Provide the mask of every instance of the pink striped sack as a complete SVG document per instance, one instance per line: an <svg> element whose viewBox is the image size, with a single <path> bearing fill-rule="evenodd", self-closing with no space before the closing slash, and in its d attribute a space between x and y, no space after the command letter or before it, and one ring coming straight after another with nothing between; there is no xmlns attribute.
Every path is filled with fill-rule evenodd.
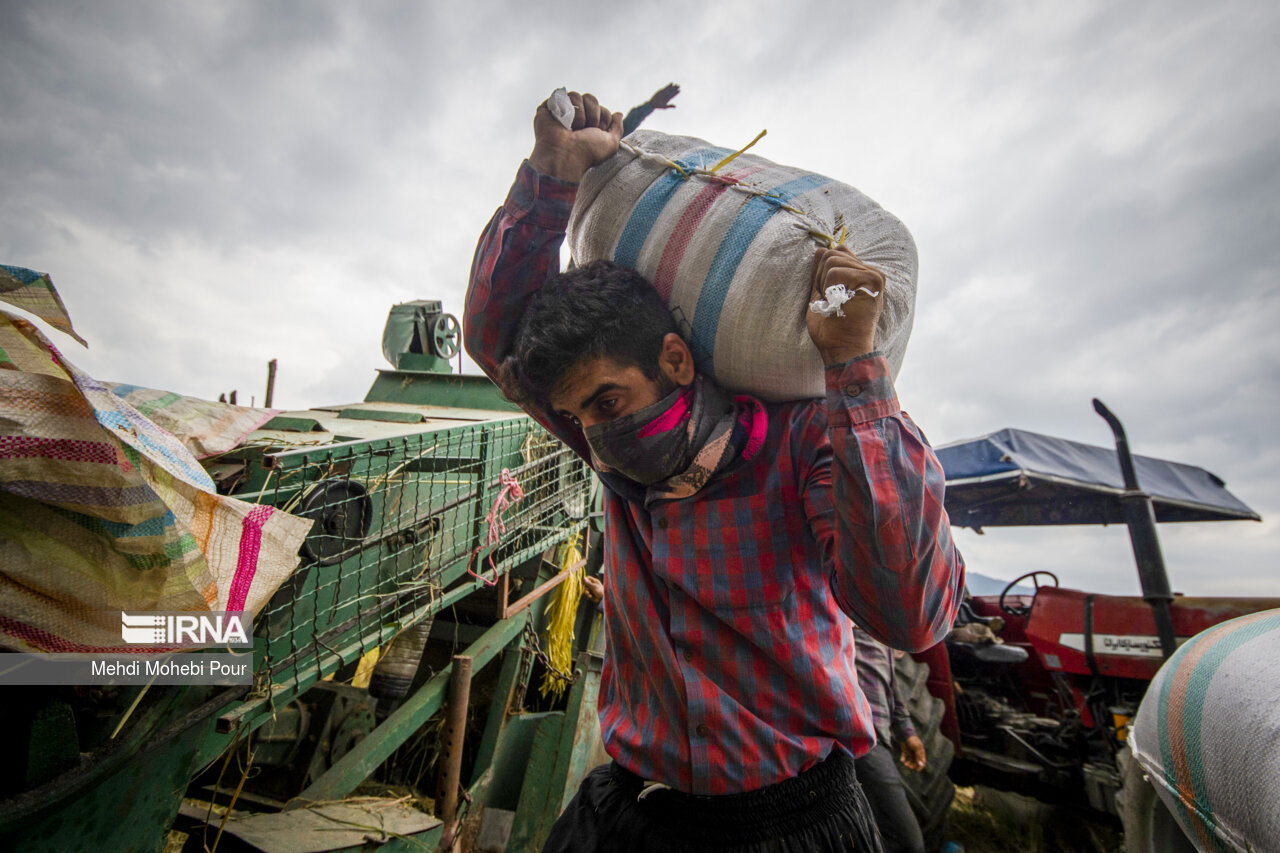
<svg viewBox="0 0 1280 853"><path fill-rule="evenodd" d="M912 236L901 222L856 189L823 176L713 146L699 139L639 130L626 138L617 154L584 176L567 230L573 261L580 265L604 258L641 272L675 311L693 348L698 367L724 387L772 401L825 396L823 364L806 331L814 246L847 244L862 261L879 269L887 279L877 333L877 346L887 358L895 378L901 366L912 325L918 260Z"/></svg>
<svg viewBox="0 0 1280 853"><path fill-rule="evenodd" d="M106 386L74 367L33 324L0 310L0 647L25 651L64 652L139 651L122 640L120 611L240 611L255 614L296 567L298 548L313 523L269 506L255 505L217 494L212 480L179 438L159 427ZM200 420L202 441L211 440L208 424Z"/></svg>

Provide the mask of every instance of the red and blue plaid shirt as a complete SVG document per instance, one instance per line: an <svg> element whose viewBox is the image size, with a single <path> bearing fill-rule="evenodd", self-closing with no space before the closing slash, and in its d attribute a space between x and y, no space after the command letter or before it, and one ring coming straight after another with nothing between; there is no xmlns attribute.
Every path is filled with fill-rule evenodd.
<svg viewBox="0 0 1280 853"><path fill-rule="evenodd" d="M688 793L717 795L753 790L794 776L824 758L836 744L860 756L875 740L870 707L858 685L851 618L889 646L917 651L939 642L950 628L963 590L963 562L953 543L943 502L944 473L922 433L899 407L885 360L874 353L827 370L827 399L765 405L769 428L762 448L723 472L690 499L658 502L649 510L613 477L605 495L605 610L608 647L599 706L605 748L625 769ZM469 353L491 377L509 350L525 299L555 271L577 186L538 174L524 163L506 201L486 227L476 251L463 321ZM582 432L571 422L544 411L530 411L531 415L589 460Z"/></svg>

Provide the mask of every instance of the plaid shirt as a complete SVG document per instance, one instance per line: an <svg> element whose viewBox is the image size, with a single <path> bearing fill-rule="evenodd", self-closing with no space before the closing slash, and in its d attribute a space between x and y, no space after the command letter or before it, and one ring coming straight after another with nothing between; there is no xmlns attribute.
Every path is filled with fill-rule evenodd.
<svg viewBox="0 0 1280 853"><path fill-rule="evenodd" d="M899 691L895 676L893 650L878 642L863 630L855 626L854 633L856 656L856 669L860 686L870 706L874 729L879 740L890 746L895 740L900 743L916 734L908 709Z"/></svg>
<svg viewBox="0 0 1280 853"><path fill-rule="evenodd" d="M943 639L953 620L963 586L963 563L952 541L943 502L944 473L922 434L899 407L884 359L873 353L827 370L827 399L765 405L769 429L763 446L749 461L741 459L690 498L643 507L641 487L617 476L605 475L607 656L599 705L605 749L623 766L642 777L694 794L725 794L753 790L796 775L824 758L836 744L859 756L874 743L872 714L856 677L851 618L894 648L924 649ZM510 346L524 300L555 272L576 186L535 172L524 163L506 201L486 227L475 254L463 323L469 353L491 377ZM588 460L581 429L548 411L529 413Z"/></svg>

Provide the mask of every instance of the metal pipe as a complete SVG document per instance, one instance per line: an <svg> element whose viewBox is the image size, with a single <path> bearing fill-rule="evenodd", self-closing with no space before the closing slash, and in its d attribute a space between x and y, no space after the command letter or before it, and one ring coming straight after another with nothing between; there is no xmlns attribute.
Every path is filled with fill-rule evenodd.
<svg viewBox="0 0 1280 853"><path fill-rule="evenodd" d="M502 611L501 618L508 618L524 609L537 599L545 595L565 581L571 573L580 569L586 564L588 558L584 557L562 570L552 577L518 600L505 606Z"/></svg>
<svg viewBox="0 0 1280 853"><path fill-rule="evenodd" d="M1169 605L1174 599L1170 587L1156 528L1156 521L1151 496L1140 489L1137 479L1136 470L1123 426L1117 417L1098 399L1092 401L1096 412L1106 420L1113 433L1125 488L1119 498L1129 532L1138 572L1143 598L1152 609L1163 656L1167 660L1177 648Z"/></svg>
<svg viewBox="0 0 1280 853"><path fill-rule="evenodd" d="M445 726L442 733L441 757L438 778L437 816L445 823L438 851L452 851L457 829L457 809L463 747L465 738L473 658L467 655L455 655L452 660L452 672L450 678Z"/></svg>

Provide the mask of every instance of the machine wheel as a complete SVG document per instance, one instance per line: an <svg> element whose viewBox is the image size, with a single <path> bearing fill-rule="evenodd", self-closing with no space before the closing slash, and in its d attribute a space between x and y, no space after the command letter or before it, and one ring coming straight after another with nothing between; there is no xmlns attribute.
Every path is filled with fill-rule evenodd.
<svg viewBox="0 0 1280 853"><path fill-rule="evenodd" d="M457 320L453 315L445 313L437 316L432 328L432 353L441 358L450 359L458 354L460 347L460 328Z"/></svg>
<svg viewBox="0 0 1280 853"><path fill-rule="evenodd" d="M895 661L895 677L903 698L908 704L913 725L925 746L927 761L925 769L919 772L911 771L898 762L897 766L907 792L908 800L920 826L927 850L938 851L945 840L947 816L956 789L947 774L954 758L954 744L941 733L941 724L945 711L944 702L929 693L926 685L929 674L929 665L915 661L909 654Z"/></svg>
<svg viewBox="0 0 1280 853"><path fill-rule="evenodd" d="M1154 786L1147 779L1141 766L1126 747L1118 754L1117 759L1122 779L1122 789L1116 798L1124 832L1125 853L1195 853L1196 848L1186 837L1177 821L1157 793Z"/></svg>
<svg viewBox="0 0 1280 853"><path fill-rule="evenodd" d="M318 480L306 489L295 514L313 520L313 526L299 552L305 560L323 565L333 565L351 554L369 533L371 527L373 506L367 491L358 481L336 478Z"/></svg>

